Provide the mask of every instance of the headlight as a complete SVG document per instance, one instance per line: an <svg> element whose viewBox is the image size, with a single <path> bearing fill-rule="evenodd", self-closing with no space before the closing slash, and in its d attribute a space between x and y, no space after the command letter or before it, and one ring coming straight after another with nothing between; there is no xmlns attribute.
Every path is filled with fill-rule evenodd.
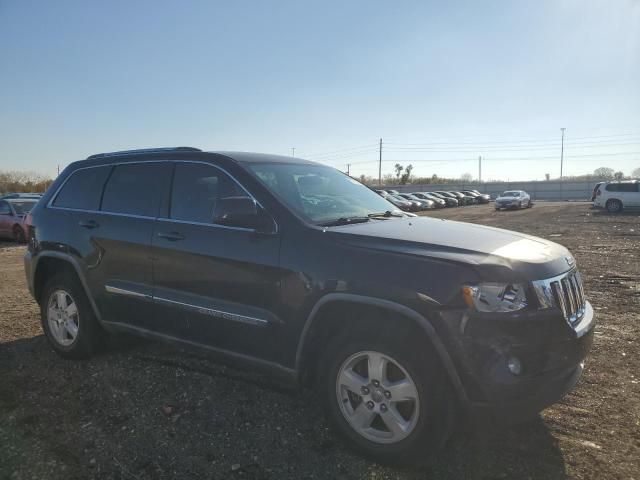
<svg viewBox="0 0 640 480"><path fill-rule="evenodd" d="M524 285L516 284L482 283L478 285L469 285L463 287L463 298L468 306L480 312L510 312L522 309L527 306L525 290Z"/></svg>

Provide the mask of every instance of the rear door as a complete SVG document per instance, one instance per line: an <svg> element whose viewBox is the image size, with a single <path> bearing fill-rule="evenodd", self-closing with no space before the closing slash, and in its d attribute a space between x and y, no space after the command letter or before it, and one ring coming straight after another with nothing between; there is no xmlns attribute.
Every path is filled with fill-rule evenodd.
<svg viewBox="0 0 640 480"><path fill-rule="evenodd" d="M170 183L171 166L168 162L143 162L115 165L105 186L99 215L85 218L85 227L91 234L98 267L89 276L96 294L96 302L107 320L147 330L155 330L156 326L153 320L151 242L154 222L158 215L161 204L167 197ZM94 220L98 226L92 227Z"/></svg>
<svg viewBox="0 0 640 480"><path fill-rule="evenodd" d="M258 234L251 228L228 227L214 223L214 211L219 198L249 196L246 190L224 171L210 164L191 162L176 162L170 204L166 217L156 220L153 237L153 256L155 319L167 334L228 351L233 351L264 358L277 340L280 322L276 314L280 280L279 257L280 234Z"/></svg>
<svg viewBox="0 0 640 480"><path fill-rule="evenodd" d="M50 208L57 212L57 222L64 225L66 242L70 253L78 258L90 291L104 320L149 329L152 310L152 281L150 252L153 223L158 214L163 195L167 193L170 179L170 165L165 162L144 162L97 166L80 169L71 175L53 200Z"/></svg>

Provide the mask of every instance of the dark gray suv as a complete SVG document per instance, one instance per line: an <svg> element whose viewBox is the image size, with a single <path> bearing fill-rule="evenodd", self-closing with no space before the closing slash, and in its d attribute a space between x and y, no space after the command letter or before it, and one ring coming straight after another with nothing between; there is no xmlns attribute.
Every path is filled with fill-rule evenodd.
<svg viewBox="0 0 640 480"><path fill-rule="evenodd" d="M292 382L318 389L331 424L354 448L380 462L420 461L441 446L462 414L487 415L518 421L530 417L562 397L578 381L593 338L594 320L573 256L563 247L543 239L488 227L405 214L371 190L333 168L299 159L248 153L212 153L183 147L92 155L67 167L32 211L25 264L30 290L40 305L44 331L54 350L64 357L86 358L97 350L109 332L127 332L208 351L221 358L272 373Z"/></svg>

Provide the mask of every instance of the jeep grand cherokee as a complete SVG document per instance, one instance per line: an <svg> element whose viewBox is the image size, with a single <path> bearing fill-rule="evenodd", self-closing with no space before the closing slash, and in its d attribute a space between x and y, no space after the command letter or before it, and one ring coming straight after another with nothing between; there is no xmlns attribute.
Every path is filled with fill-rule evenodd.
<svg viewBox="0 0 640 480"><path fill-rule="evenodd" d="M53 349L63 357L85 358L91 355L108 332L129 332L206 350L317 389L326 406L329 421L355 449L382 462L413 461L442 445L460 411L523 420L561 398L577 382L594 333L593 311L584 294L581 278L571 254L559 244L514 232L464 223L405 215L373 191L333 168L304 160L262 154L203 152L190 147L96 154L65 169L33 211L25 263L30 290L40 305L43 329Z"/></svg>

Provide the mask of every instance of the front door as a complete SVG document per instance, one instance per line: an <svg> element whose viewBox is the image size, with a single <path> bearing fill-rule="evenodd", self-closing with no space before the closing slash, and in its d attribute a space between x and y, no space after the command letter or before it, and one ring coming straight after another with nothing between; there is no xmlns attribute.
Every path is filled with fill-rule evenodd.
<svg viewBox="0 0 640 480"><path fill-rule="evenodd" d="M165 333L219 349L263 358L270 351L280 329L280 320L275 313L278 296L279 276L279 252L280 238L278 234L261 234L250 228L223 226L214 220L218 200L222 198L250 196L247 192L225 172L212 165L200 163L176 162L170 204L166 217L156 221L152 238L155 316Z"/></svg>

